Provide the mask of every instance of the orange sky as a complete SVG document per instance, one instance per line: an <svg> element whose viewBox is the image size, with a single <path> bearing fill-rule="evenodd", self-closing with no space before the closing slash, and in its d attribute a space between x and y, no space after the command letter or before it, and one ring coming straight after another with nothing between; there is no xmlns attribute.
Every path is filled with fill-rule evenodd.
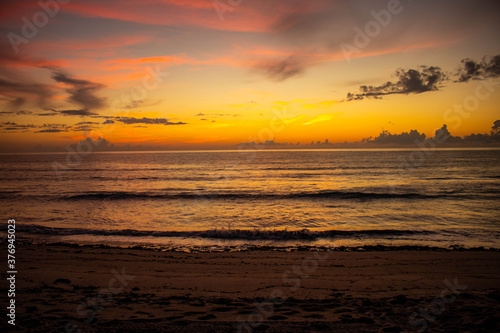
<svg viewBox="0 0 500 333"><path fill-rule="evenodd" d="M500 46L498 14L500 5L492 1L353 1L325 0L311 1L219 0L77 1L61 4L54 0L44 8L36 1L13 0L0 3L1 66L0 70L0 151L31 151L35 146L58 149L89 137L103 137L118 148L125 145L174 149L234 148L241 142L274 140L278 142L305 143L327 139L331 142L358 141L371 136L375 137L384 129L396 134L414 129L430 137L445 123L453 135L462 136L472 133L489 133L494 121L499 119L500 91L498 83L498 55ZM465 71L462 60L469 58L478 66L475 71Z"/></svg>

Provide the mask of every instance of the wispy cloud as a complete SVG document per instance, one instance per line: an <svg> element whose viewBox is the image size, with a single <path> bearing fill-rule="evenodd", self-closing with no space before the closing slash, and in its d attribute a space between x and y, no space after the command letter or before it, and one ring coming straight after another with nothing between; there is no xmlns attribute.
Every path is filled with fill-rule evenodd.
<svg viewBox="0 0 500 333"><path fill-rule="evenodd" d="M310 125L321 122L328 121L329 121L335 118L340 114L338 113L327 113L329 114L324 114L314 117L305 123L303 124L306 125Z"/></svg>
<svg viewBox="0 0 500 333"><path fill-rule="evenodd" d="M50 133L67 132L68 130L71 126L69 126L65 124L51 123L47 123L49 124L44 124L38 127L42 129L41 130L34 133Z"/></svg>
<svg viewBox="0 0 500 333"><path fill-rule="evenodd" d="M4 67L0 67L0 100L4 101L8 108L16 110L24 106L29 102L33 102L37 107L44 107L53 95L53 90L50 85L38 82L29 76L19 72L15 69Z"/></svg>
<svg viewBox="0 0 500 333"><path fill-rule="evenodd" d="M258 62L254 65L256 69L260 70L263 74L272 80L280 82L295 76L302 74L308 66L308 60L299 56L294 55L278 60L262 60Z"/></svg>
<svg viewBox="0 0 500 333"><path fill-rule="evenodd" d="M303 107L307 109L326 108L330 107L333 105L338 103L338 101L334 100L330 100L332 101L323 101L315 103L311 103L303 105Z"/></svg>
<svg viewBox="0 0 500 333"><path fill-rule="evenodd" d="M21 131L25 132L30 130L31 129L36 128L38 127L32 124L25 124L27 125L18 124L14 122L3 122L1 123L0 124L0 130L1 128L4 132L9 131L7 132L17 131Z"/></svg>
<svg viewBox="0 0 500 333"><path fill-rule="evenodd" d="M52 61L48 61L41 59L34 60L28 57L13 54L5 51L8 47L5 43L1 43L0 60L2 63L0 66L0 92L1 100L5 101L10 108L17 109L31 103L37 107L44 108L48 107L58 89L57 85L44 82L42 83L22 70L26 68L33 70L47 70L51 72L51 78L57 83L61 83L67 86L65 90L69 95L69 101L84 107L84 109L98 109L106 106L105 99L96 95L100 90L104 88L104 85L91 81L76 78L66 73Z"/></svg>
<svg viewBox="0 0 500 333"><path fill-rule="evenodd" d="M71 87L66 89L66 93L70 94L69 100L78 104L82 106L87 109L98 109L103 107L106 105L105 98L103 98L96 96L96 93L104 87L102 84L97 83L86 80L74 78L67 74L61 71L57 70L53 72L52 77L56 82L63 83Z"/></svg>

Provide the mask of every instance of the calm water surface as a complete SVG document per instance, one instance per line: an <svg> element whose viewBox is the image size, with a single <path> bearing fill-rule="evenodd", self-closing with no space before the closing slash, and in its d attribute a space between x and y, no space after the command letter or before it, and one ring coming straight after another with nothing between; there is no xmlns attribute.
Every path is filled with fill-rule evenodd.
<svg viewBox="0 0 500 333"><path fill-rule="evenodd" d="M1 217L16 219L20 234L40 241L86 242L125 245L138 244L171 248L217 248L262 245L282 247L305 246L326 246L378 244L384 245L481 246L500 248L500 150L436 150L418 155L409 150L323 151L190 152L94 153L77 159L67 154L0 155L1 203Z"/></svg>

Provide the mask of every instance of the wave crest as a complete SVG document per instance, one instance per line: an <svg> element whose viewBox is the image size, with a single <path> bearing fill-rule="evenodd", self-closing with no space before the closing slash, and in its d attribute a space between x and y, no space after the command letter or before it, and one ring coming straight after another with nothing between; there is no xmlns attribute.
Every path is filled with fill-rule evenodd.
<svg viewBox="0 0 500 333"><path fill-rule="evenodd" d="M193 231L156 231L125 229L126 230L116 230L73 228L54 228L37 225L26 225L18 224L16 227L18 232L23 232L31 234L58 235L91 235L114 236L145 237L172 237L221 239L236 240L240 239L245 240L315 240L325 238L337 238L366 237L403 236L421 234L432 234L432 231L412 230L378 229L362 230L337 230L313 231L308 229L294 230L285 230L247 229L216 229ZM6 226L1 229L6 230Z"/></svg>

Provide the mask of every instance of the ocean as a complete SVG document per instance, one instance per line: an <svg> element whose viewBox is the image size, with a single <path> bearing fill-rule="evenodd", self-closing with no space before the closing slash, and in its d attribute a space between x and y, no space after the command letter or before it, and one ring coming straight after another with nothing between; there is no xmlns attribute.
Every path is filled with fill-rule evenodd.
<svg viewBox="0 0 500 333"><path fill-rule="evenodd" d="M448 248L464 248L483 247L500 249L500 149L437 149L425 151L406 149L366 150L274 150L240 151L152 152L99 152L87 154L0 154L1 215L5 221L1 228L4 237L8 218L16 220L16 235L29 242L48 243L56 242L127 247L135 246L180 251L235 251L261 248L283 250L375 246L418 246Z"/></svg>

